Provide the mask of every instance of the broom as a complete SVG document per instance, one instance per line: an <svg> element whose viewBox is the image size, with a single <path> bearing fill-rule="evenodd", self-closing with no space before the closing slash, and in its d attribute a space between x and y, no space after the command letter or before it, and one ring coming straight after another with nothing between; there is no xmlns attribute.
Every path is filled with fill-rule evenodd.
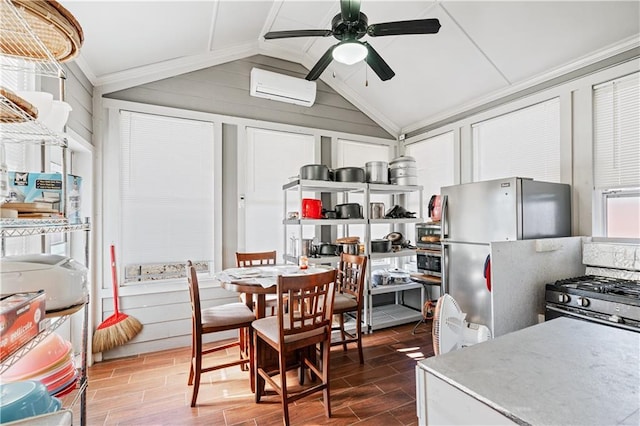
<svg viewBox="0 0 640 426"><path fill-rule="evenodd" d="M114 314L109 317L98 326L94 334L92 349L93 353L103 352L124 344L136 336L142 329L142 324L135 318L129 316L119 311L118 306L119 302L118 297L118 284L115 255L115 248L113 244L110 247L112 279L114 302Z"/></svg>

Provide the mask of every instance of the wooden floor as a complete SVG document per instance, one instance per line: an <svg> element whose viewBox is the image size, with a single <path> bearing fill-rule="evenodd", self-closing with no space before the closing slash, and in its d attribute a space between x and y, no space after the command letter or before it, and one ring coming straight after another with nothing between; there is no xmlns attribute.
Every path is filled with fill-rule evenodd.
<svg viewBox="0 0 640 426"><path fill-rule="evenodd" d="M282 425L281 408L278 396L267 396L257 405L250 390L249 373L241 371L237 366L205 374L201 384L197 407L190 408L191 387L187 385L190 348L176 349L98 363L89 369L89 380L87 414L88 425ZM333 347L331 361L331 391L332 419L325 418L320 392L290 404L291 423L295 425L337 424L342 425L417 425L414 369L416 361L433 355L430 322L419 326L414 336L411 332L414 323L376 331L363 337L365 364L360 366L355 346L344 353L341 347ZM288 383L298 384L294 373ZM238 352L230 351L226 357L236 357ZM78 419L76 409L74 420Z"/></svg>

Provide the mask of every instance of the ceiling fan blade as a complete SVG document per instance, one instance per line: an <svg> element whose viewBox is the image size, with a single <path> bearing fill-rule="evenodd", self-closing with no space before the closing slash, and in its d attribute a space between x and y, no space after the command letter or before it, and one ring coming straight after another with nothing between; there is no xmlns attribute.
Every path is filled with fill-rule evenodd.
<svg viewBox="0 0 640 426"><path fill-rule="evenodd" d="M342 20L346 22L351 22L359 20L360 6L360 0L341 0L340 4L341 6L341 12Z"/></svg>
<svg viewBox="0 0 640 426"><path fill-rule="evenodd" d="M278 31L269 32L264 35L264 38L268 40L273 39L289 38L298 37L326 37L331 35L334 33L330 30L317 30L311 29L309 30L300 30Z"/></svg>
<svg viewBox="0 0 640 426"><path fill-rule="evenodd" d="M365 59L366 63L369 65L382 81L386 81L390 79L395 76L395 73L371 45L366 42L362 42L363 45L365 45L368 51L368 55Z"/></svg>
<svg viewBox="0 0 640 426"><path fill-rule="evenodd" d="M431 19L413 20L392 22L375 24L370 25L367 29L367 34L372 37L381 36L413 34L433 34L438 32L441 26L438 19L432 18Z"/></svg>
<svg viewBox="0 0 640 426"><path fill-rule="evenodd" d="M333 60L332 53L336 45L330 47L314 66L309 73L305 78L306 80L311 81L317 80L324 71Z"/></svg>

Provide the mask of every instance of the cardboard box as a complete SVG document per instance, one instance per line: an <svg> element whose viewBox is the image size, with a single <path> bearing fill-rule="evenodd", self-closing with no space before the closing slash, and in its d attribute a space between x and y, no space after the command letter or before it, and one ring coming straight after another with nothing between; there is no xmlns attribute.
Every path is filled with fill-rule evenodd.
<svg viewBox="0 0 640 426"><path fill-rule="evenodd" d="M80 196L82 178L74 175L67 175L67 200L62 200L62 177L60 173L40 173L9 171L8 175L9 181L9 193L8 202L13 202L28 203L32 202L45 203L50 205L52 209L64 214L65 202L68 202L67 218L71 224L77 224L82 222Z"/></svg>
<svg viewBox="0 0 640 426"><path fill-rule="evenodd" d="M28 293L21 293L0 296L0 362L28 342L47 327L49 320L45 318L45 303L46 299L44 291Z"/></svg>

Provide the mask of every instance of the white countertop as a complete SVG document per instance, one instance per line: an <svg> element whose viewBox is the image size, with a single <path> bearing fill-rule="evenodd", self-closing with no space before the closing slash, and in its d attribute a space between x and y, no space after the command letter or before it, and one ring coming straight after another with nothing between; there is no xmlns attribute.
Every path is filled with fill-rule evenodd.
<svg viewBox="0 0 640 426"><path fill-rule="evenodd" d="M640 333L567 318L559 318L479 344L446 354L419 361L420 367L496 410L519 424L547 425L554 424L592 425L640 424Z"/></svg>

